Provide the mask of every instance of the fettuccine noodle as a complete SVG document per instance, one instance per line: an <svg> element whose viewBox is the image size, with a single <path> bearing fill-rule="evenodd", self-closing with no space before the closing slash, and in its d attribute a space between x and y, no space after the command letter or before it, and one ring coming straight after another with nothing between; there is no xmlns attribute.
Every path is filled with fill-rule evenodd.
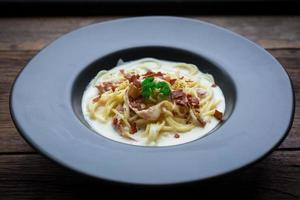
<svg viewBox="0 0 300 200"><path fill-rule="evenodd" d="M202 73L195 65L184 63L172 63L172 70L165 70L163 67L166 62L155 59L142 59L134 62L127 63L125 68L100 71L97 75L91 82L89 86L96 91L93 96L88 99L86 103L83 103L83 109L86 113L88 118L96 123L109 124L114 127L115 133L132 143L142 140L145 145L158 145L161 138L173 136L174 140L178 139L185 134L189 134L189 132L196 128L204 129L213 120L222 121L225 107L224 96L215 96L216 90L221 91L214 81L213 77L209 74Z"/></svg>

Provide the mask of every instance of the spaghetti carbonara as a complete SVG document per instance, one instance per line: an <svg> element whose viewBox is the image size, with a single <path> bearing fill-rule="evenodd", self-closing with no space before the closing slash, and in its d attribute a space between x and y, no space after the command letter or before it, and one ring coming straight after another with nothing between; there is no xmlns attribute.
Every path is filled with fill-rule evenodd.
<svg viewBox="0 0 300 200"><path fill-rule="evenodd" d="M145 58L138 60L119 64L118 66L110 70L104 70L100 71L87 87L83 95L82 102L82 109L85 119L93 130L108 138L121 142L135 145L156 146L166 146L185 143L202 137L212 130L219 122L223 120L223 114L225 110L225 101L224 96L220 88L215 84L214 79L210 74L202 73L195 65L191 64L165 61L151 58Z"/></svg>

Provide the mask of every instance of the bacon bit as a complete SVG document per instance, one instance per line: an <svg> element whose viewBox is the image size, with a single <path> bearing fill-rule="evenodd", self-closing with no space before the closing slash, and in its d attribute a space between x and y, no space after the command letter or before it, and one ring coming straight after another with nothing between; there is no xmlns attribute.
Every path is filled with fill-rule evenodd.
<svg viewBox="0 0 300 200"><path fill-rule="evenodd" d="M164 74L161 72L155 72L157 73L150 71L148 71L142 76L147 77L163 77Z"/></svg>
<svg viewBox="0 0 300 200"><path fill-rule="evenodd" d="M176 102L174 103L178 103L176 104L183 106L187 106L187 102L186 99L181 99L183 100L178 99L174 101Z"/></svg>
<svg viewBox="0 0 300 200"><path fill-rule="evenodd" d="M129 100L132 107L137 109L140 110L141 110L146 107L144 103L143 104L144 100L142 96L139 96L135 98L133 98L129 96Z"/></svg>
<svg viewBox="0 0 300 200"><path fill-rule="evenodd" d="M132 75L129 81L131 82L135 82L141 77L138 75Z"/></svg>
<svg viewBox="0 0 300 200"><path fill-rule="evenodd" d="M180 136L177 132L174 136L175 138L179 138Z"/></svg>
<svg viewBox="0 0 300 200"><path fill-rule="evenodd" d="M137 132L137 128L136 123L134 123L134 122L130 124L131 126L130 134L133 134Z"/></svg>
<svg viewBox="0 0 300 200"><path fill-rule="evenodd" d="M99 84L101 85L96 86L97 88L100 92L101 93L103 93L110 90L115 91L115 90L117 86L112 82L103 82L101 83Z"/></svg>
<svg viewBox="0 0 300 200"><path fill-rule="evenodd" d="M130 83L134 82L138 80L140 76L137 74L138 75L134 74L130 74L128 73L127 75L123 69L121 70L120 71L120 72L124 77L125 78L128 80L129 80Z"/></svg>
<svg viewBox="0 0 300 200"><path fill-rule="evenodd" d="M154 75L154 72L150 71L148 71L144 74L142 75L145 77L146 77Z"/></svg>
<svg viewBox="0 0 300 200"><path fill-rule="evenodd" d="M190 105L191 106L195 106L193 107L198 106L199 106L199 102L198 98L195 97L189 94L187 96L188 101Z"/></svg>
<svg viewBox="0 0 300 200"><path fill-rule="evenodd" d="M155 75L155 73L151 71L148 71L142 76L146 77L150 77Z"/></svg>
<svg viewBox="0 0 300 200"><path fill-rule="evenodd" d="M164 77L163 78L163 79L170 83L172 86L176 81L178 79L172 79L168 76Z"/></svg>
<svg viewBox="0 0 300 200"><path fill-rule="evenodd" d="M122 134L121 119L119 117L115 116L113 119L112 123L115 129L121 134Z"/></svg>
<svg viewBox="0 0 300 200"><path fill-rule="evenodd" d="M171 94L171 98L173 99L177 99L186 95L185 94L182 90L175 90L177 91L173 91Z"/></svg>
<svg viewBox="0 0 300 200"><path fill-rule="evenodd" d="M131 86L128 92L128 95L133 98L138 98L136 97L140 96L141 92L140 89L138 89L135 85L131 84Z"/></svg>
<svg viewBox="0 0 300 200"><path fill-rule="evenodd" d="M217 87L217 85L215 83L210 86L212 87Z"/></svg>
<svg viewBox="0 0 300 200"><path fill-rule="evenodd" d="M133 83L134 86L138 88L141 88L141 82L138 80L134 80Z"/></svg>
<svg viewBox="0 0 300 200"><path fill-rule="evenodd" d="M143 104L143 98L144 97L140 96L136 98L133 98L129 96L129 99L132 107L137 108L139 107L142 102Z"/></svg>
<svg viewBox="0 0 300 200"><path fill-rule="evenodd" d="M117 125L119 121L117 117L114 117L113 120L113 125L117 126L115 125Z"/></svg>
<svg viewBox="0 0 300 200"><path fill-rule="evenodd" d="M121 118L117 116L114 116L112 123L114 128L119 132L122 137L123 135L123 129L121 125Z"/></svg>
<svg viewBox="0 0 300 200"><path fill-rule="evenodd" d="M178 79L170 79L169 82L172 86L176 81Z"/></svg>
<svg viewBox="0 0 300 200"><path fill-rule="evenodd" d="M92 101L93 101L93 103L99 102L98 101L100 98L100 96L95 97Z"/></svg>
<svg viewBox="0 0 300 200"><path fill-rule="evenodd" d="M175 90L177 91L173 91L171 94L171 99L177 104L183 106L188 106L189 102L187 97L185 93L181 90Z"/></svg>
<svg viewBox="0 0 300 200"><path fill-rule="evenodd" d="M128 81L129 80L130 83L134 82L138 80L140 76L138 75L134 75L126 74L125 77Z"/></svg>
<svg viewBox="0 0 300 200"><path fill-rule="evenodd" d="M178 114L174 111L172 111L172 114L175 116Z"/></svg>
<svg viewBox="0 0 300 200"><path fill-rule="evenodd" d="M132 107L137 109L139 110L143 110L148 108L154 105L154 104L148 101L144 101L146 100L141 96L139 96L135 98L133 98L129 96L129 102Z"/></svg>
<svg viewBox="0 0 300 200"><path fill-rule="evenodd" d="M214 117L219 120L222 121L223 119L223 113L217 110L215 110Z"/></svg>
<svg viewBox="0 0 300 200"><path fill-rule="evenodd" d="M197 117L197 122L198 120L199 124L201 127L205 127L206 123L203 119Z"/></svg>
<svg viewBox="0 0 300 200"><path fill-rule="evenodd" d="M163 76L165 74L161 72L158 72L154 75L157 76Z"/></svg>
<svg viewBox="0 0 300 200"><path fill-rule="evenodd" d="M124 129L121 124L121 122L122 122L120 117L116 115L113 118L112 122L113 126L116 130L122 137L132 140L134 140L128 133L124 131Z"/></svg>

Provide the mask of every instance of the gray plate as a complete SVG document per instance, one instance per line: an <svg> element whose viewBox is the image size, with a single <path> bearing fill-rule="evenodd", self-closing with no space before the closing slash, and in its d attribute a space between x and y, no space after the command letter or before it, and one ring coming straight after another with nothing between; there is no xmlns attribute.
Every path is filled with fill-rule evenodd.
<svg viewBox="0 0 300 200"><path fill-rule="evenodd" d="M44 49L32 59L16 79L11 95L11 111L13 119L19 131L30 144L51 159L71 169L93 177L120 182L140 184L171 184L202 180L224 174L239 169L256 161L264 156L280 143L290 128L294 112L294 96L290 79L281 65L265 50L241 36L216 26L195 20L173 17L140 17L112 21L88 26L64 35ZM215 76L218 85L223 89L227 103L226 121L211 134L201 139L182 145L161 148L139 147L115 142L93 132L83 120L80 108L80 99L85 86L98 70L112 67L121 56L125 61L147 56L187 62L197 64L201 70L211 73Z"/></svg>

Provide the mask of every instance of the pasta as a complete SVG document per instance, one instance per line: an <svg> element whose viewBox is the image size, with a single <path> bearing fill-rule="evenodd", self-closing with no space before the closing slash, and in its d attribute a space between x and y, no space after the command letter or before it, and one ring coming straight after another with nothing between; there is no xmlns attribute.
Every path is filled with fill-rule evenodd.
<svg viewBox="0 0 300 200"><path fill-rule="evenodd" d="M202 73L195 65L184 63L172 63L168 65L170 70L163 69L167 62L149 58L135 61L126 64L126 68L115 68L109 71L105 70L100 71L94 79L90 83L89 87L93 88L96 92L83 103L83 110L85 110L87 118L94 123L103 123L110 124L114 127L115 133L132 143L142 140L145 145L157 145L162 138L176 135L177 139L184 134L188 134L196 127L203 129L213 120L222 121L225 105L223 94L220 99L215 97L216 90L221 91L214 81L211 75ZM137 133L139 137L135 136Z"/></svg>

